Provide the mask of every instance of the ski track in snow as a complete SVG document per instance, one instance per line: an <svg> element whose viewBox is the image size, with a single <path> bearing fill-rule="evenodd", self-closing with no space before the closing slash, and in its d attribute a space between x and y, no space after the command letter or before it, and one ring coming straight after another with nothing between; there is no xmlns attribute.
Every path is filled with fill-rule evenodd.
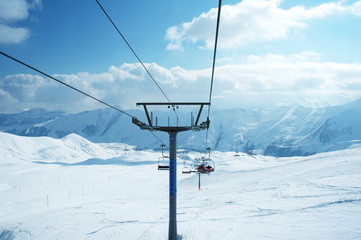
<svg viewBox="0 0 361 240"><path fill-rule="evenodd" d="M110 145L94 144L73 134L62 140L55 140L44 138L25 138L0 133L1 142L7 142L0 147L0 239L141 239L168 239L168 171L157 171L156 162L161 153L150 151L136 151L130 147ZM177 221L179 239L324 239L361 239L361 148L355 148L336 152L324 153L307 157L277 158L243 154L236 156L231 152L213 152L212 157L216 163L216 170L212 175L201 175L202 190L198 192L198 176L191 174L181 174L183 159L178 158ZM191 152L181 154L185 161L202 155L200 153ZM53 149L44 153L46 148Z"/></svg>

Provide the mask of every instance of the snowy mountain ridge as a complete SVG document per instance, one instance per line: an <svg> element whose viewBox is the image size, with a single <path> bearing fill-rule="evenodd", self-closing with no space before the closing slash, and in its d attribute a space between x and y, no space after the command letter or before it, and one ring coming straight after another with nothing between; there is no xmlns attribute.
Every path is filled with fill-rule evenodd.
<svg viewBox="0 0 361 240"><path fill-rule="evenodd" d="M235 151L276 156L300 156L349 148L354 144L361 143L361 98L353 102L341 106L324 108L297 108L281 107L273 109L238 109L211 111L210 120L209 139L212 149L222 151ZM133 145L140 149L157 149L161 143L148 132L140 130L137 126L133 125L129 117L110 109L102 109L74 114L67 114L60 112L51 112L40 109L33 109L25 112L14 114L0 114L0 131L23 136L47 136L55 138L61 138L71 133L75 133L93 142L103 143L118 142ZM201 132L187 132L178 134L178 147L187 149L203 151L205 147L205 131ZM189 124L189 113L178 112L180 123ZM145 114L140 110L133 110L129 113L146 122ZM164 143L168 143L168 134L155 132ZM153 112L161 119L166 119L169 113L157 111ZM206 117L202 114L201 121Z"/></svg>

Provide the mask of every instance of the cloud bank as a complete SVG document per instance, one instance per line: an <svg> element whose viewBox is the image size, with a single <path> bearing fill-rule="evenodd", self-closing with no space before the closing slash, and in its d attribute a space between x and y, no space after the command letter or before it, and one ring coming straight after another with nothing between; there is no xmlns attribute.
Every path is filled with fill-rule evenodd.
<svg viewBox="0 0 361 240"><path fill-rule="evenodd" d="M345 1L325 3L306 10L303 6L298 6L288 9L279 8L282 1L278 0L244 0L236 5L226 5L222 6L219 47L225 49L232 49L239 48L252 43L267 42L285 38L289 35L290 32L305 28L310 20L343 13L361 16L361 0L351 5L344 5ZM217 10L215 8L194 18L191 22L185 22L178 26L173 26L167 29L166 38L169 42L167 50L178 50L182 51L184 43L189 43L197 45L198 47L211 49L214 45L215 26L217 15Z"/></svg>
<svg viewBox="0 0 361 240"><path fill-rule="evenodd" d="M250 55L245 63L220 66L215 70L215 77L213 99L213 106L218 109L235 108L286 106L320 107L345 103L361 96L361 64L349 64L329 62L318 62L319 55L310 51L286 56L269 54L264 56ZM106 73L92 74L85 72L70 75L58 74L53 76L59 79L113 105L117 105L124 109L136 108L134 103L144 101L167 101L152 81L144 72L140 64L123 64L119 67L111 66ZM8 75L0 81L0 97L1 101L0 112L11 111L11 106L20 106L26 108L43 107L49 109L63 110L69 112L81 111L103 107L103 106L86 97L51 80L36 75L26 74ZM166 68L153 63L146 65L149 70L172 101L208 101L211 69L187 70L180 67Z"/></svg>

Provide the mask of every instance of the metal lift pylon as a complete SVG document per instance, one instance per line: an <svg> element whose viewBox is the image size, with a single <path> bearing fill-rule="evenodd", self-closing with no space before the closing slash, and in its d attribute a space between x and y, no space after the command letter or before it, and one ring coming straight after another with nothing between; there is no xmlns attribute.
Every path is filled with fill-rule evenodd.
<svg viewBox="0 0 361 240"><path fill-rule="evenodd" d="M176 177L177 163L177 134L180 132L192 130L197 131L208 129L210 123L209 118L204 122L199 123L199 119L201 115L204 105L211 105L207 102L185 102L163 103L137 103L136 106L143 106L145 111L148 122L148 124L144 123L137 119L138 118L133 117L132 122L143 130L156 131L161 131L169 133L169 227L168 232L169 240L177 240L177 220L176 216L177 192L177 181ZM152 119L149 114L147 106L153 106L159 106L163 105L174 108L173 110L177 107L181 105L189 105L200 106L195 123L193 125L193 118L191 121L191 126L168 126L161 126L153 125Z"/></svg>

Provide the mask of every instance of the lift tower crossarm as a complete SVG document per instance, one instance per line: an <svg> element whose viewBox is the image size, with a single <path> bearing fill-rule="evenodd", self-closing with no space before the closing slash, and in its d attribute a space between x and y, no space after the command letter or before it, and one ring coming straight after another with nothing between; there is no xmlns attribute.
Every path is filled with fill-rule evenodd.
<svg viewBox="0 0 361 240"><path fill-rule="evenodd" d="M210 103L208 102L139 102L141 103L136 103L137 106L143 105L166 105L170 106L185 105L210 105Z"/></svg>
<svg viewBox="0 0 361 240"><path fill-rule="evenodd" d="M195 131L199 131L204 129L208 129L209 127L210 122L208 118L205 122L200 122L202 123L198 124L203 108L204 105L210 105L210 103L206 102L139 102L141 103L136 103L137 106L143 106L148 122L148 126L147 124L142 122L138 119L134 117L132 122L143 130L160 131L168 132L171 131L179 132L191 130ZM147 106L168 106L173 108L177 106L183 106L181 105L188 106L192 105L195 106L200 106L200 108L198 112L195 124L190 126L153 126L152 122Z"/></svg>

